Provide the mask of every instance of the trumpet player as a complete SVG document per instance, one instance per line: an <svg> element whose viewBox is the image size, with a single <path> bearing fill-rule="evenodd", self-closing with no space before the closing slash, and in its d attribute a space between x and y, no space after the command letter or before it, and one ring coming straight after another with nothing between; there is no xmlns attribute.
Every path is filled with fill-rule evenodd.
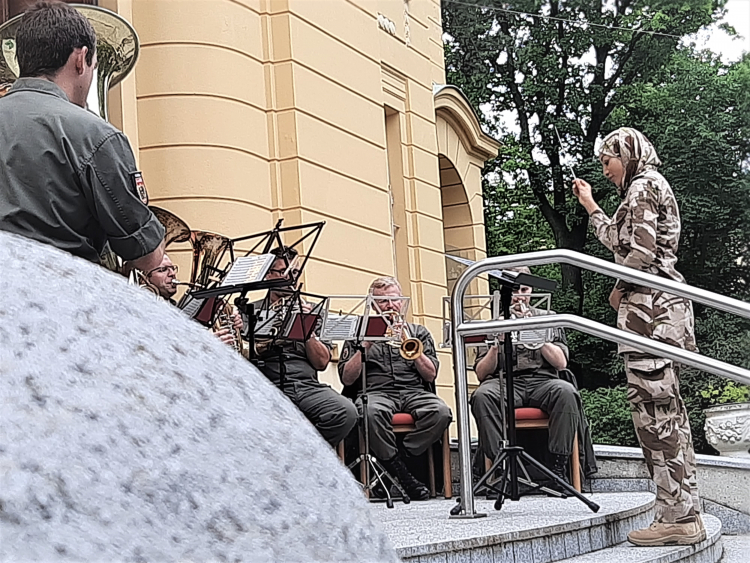
<svg viewBox="0 0 750 563"><path fill-rule="evenodd" d="M334 447L346 437L356 424L357 412L353 403L329 386L319 381L318 372L326 370L331 358L331 348L313 333L305 342L291 341L283 341L277 344L278 349L268 349L260 353L255 361L258 368L271 382L275 384L315 427L324 439ZM294 249L286 247L274 249L272 253L277 257L266 275L265 280L287 279L294 265L297 253ZM270 308L278 308L290 292L280 288L270 290ZM311 308L308 303L302 302L302 312L310 312ZM262 300L254 303L256 310L261 306Z"/></svg>
<svg viewBox="0 0 750 563"><path fill-rule="evenodd" d="M564 332L560 329L554 331L552 342L545 342L539 349L530 349L516 344L514 352L514 394L515 408L524 407L538 408L549 414L549 433L548 448L552 458L551 470L562 479L568 482L567 469L576 433L587 434L580 395L572 382L560 379L560 373L567 369L569 353ZM503 424L500 405L505 399L500 382L503 373L504 359L503 346L496 343L478 355L474 369L480 384L470 398L471 410L478 426L480 450L488 459L494 460L498 453L503 434ZM513 296L511 308L515 316L537 316L548 312L530 306L531 287L521 285L517 293ZM590 450L586 465L586 473L594 473L596 469L592 449L584 447L584 451ZM529 268L521 267L515 271L530 273Z"/></svg>
<svg viewBox="0 0 750 563"><path fill-rule="evenodd" d="M437 376L439 364L433 339L425 326L408 323L408 330L411 336L420 340L422 344L422 354L412 359L405 359L398 348L386 342L363 341L366 357L366 369L368 417L371 450L391 475L395 476L412 500L426 500L430 497L428 488L413 476L405 463L406 458L421 455L439 439L452 420L450 408L434 393L434 383ZM351 342L347 342L342 351L338 365L339 376L344 386L359 385L357 407L362 415L361 383L357 383L361 376L362 352L355 349ZM385 313L390 311L400 313L404 301L397 299L377 299L377 297L402 298L402 288L394 277L381 277L372 282L370 290L379 309ZM403 442L403 453L399 452L392 426L392 418L395 413L408 413L414 418L416 430L405 435Z"/></svg>

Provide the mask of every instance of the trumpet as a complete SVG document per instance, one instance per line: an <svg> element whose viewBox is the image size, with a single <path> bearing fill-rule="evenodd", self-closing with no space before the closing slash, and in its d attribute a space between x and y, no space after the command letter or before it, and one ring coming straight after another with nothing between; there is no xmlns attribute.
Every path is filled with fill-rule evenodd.
<svg viewBox="0 0 750 563"><path fill-rule="evenodd" d="M407 323L401 314L395 311L384 311L383 316L389 319L389 326L384 335L390 339L387 342L388 345L399 348L400 356L406 360L415 360L423 354L423 342L410 334Z"/></svg>

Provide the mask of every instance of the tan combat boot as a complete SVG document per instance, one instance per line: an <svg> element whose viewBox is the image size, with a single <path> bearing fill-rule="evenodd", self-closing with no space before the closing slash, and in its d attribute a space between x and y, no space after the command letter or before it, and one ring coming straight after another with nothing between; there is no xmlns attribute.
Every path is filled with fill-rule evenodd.
<svg viewBox="0 0 750 563"><path fill-rule="evenodd" d="M655 521L647 528L634 531L628 534L628 540L632 543L638 546L645 546L688 545L696 544L706 539L706 532L701 519L697 518L695 522L686 523L680 524Z"/></svg>

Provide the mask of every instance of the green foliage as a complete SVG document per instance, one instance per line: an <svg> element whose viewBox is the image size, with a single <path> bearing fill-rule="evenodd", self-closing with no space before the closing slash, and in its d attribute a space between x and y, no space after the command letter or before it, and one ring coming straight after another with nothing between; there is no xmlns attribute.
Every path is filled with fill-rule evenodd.
<svg viewBox="0 0 750 563"><path fill-rule="evenodd" d="M701 391L701 396L709 401L709 404L716 405L731 403L740 403L750 401L750 387L730 381L723 386L719 385L718 386L708 385L707 388Z"/></svg>
<svg viewBox="0 0 750 563"><path fill-rule="evenodd" d="M476 0L484 6L472 7L443 0L447 80L461 87L480 115L484 126L504 143L499 156L485 166L484 189L488 256L561 247L612 260L611 253L588 233L588 218L572 196L566 162L571 162L577 175L591 182L598 203L611 216L620 201L601 175L599 164L593 159L595 139L624 124L642 130L654 144L663 163L660 170L671 183L681 207L682 229L678 268L690 284L741 299L750 300L747 257L750 240L750 56L733 65L722 64L714 54L679 46L679 39L720 18L725 0L624 0L613 4L581 0L537 1ZM564 282L552 301L554 310L577 313L612 327L616 315L607 302L613 280L600 275L552 265L536 269L534 273ZM696 305L696 334L701 353L750 369L750 321ZM584 388L603 392L600 403L616 392L597 388L623 389L623 367L615 345L584 334L568 332L572 368ZM724 380L693 370L685 370L680 387L690 418L697 451L710 452L703 433L703 408L709 406L713 391L728 386ZM679 37L654 36L508 13L504 9L672 34ZM564 147L560 147L551 125L560 131Z"/></svg>
<svg viewBox="0 0 750 563"><path fill-rule="evenodd" d="M581 389L581 395L585 413L589 422L592 440L597 444L638 447L638 442L635 433L630 409L627 399L627 388L623 385L612 388L601 387L595 390Z"/></svg>

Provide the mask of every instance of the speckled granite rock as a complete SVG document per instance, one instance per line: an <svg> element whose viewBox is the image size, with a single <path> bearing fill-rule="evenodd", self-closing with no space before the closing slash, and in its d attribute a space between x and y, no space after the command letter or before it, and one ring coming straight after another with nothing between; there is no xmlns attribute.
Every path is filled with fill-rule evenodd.
<svg viewBox="0 0 750 563"><path fill-rule="evenodd" d="M0 291L0 561L127 561L150 562L193 561L397 561L386 535L377 528L359 488L312 426L254 368L175 309L97 267L36 243L0 232L1 287Z"/></svg>

